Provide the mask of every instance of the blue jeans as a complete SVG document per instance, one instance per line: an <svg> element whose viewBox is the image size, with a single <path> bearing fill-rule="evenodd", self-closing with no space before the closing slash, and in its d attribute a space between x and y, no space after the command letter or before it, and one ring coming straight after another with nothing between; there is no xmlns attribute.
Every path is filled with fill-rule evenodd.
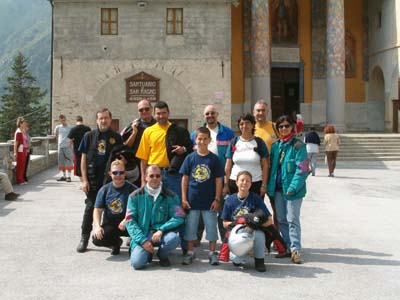
<svg viewBox="0 0 400 300"><path fill-rule="evenodd" d="M275 207L280 231L288 249L292 252L301 249L301 238L300 215L300 211L303 199L301 198L293 200L286 200L283 195L282 191L276 191L275 196Z"/></svg>
<svg viewBox="0 0 400 300"><path fill-rule="evenodd" d="M181 185L181 174L178 173L174 174L169 174L165 168L163 168L162 171L163 180L163 184L169 189L176 193L180 199L182 198Z"/></svg>
<svg viewBox="0 0 400 300"><path fill-rule="evenodd" d="M190 210L186 217L185 226L185 240L192 241L197 239L197 230L199 222L200 214L202 217L205 225L206 231L206 240L211 241L218 241L218 233L217 228L218 220L218 216L217 212L212 211L208 210Z"/></svg>
<svg viewBox="0 0 400 300"><path fill-rule="evenodd" d="M176 249L180 242L179 235L175 232L168 232L162 236L160 242L153 244L153 246L157 246L159 247L157 255L161 260L167 258L172 250ZM146 264L150 261L151 253L147 252L144 248L139 245L137 245L133 250L130 258L132 267L135 269L140 269L144 268ZM151 240L152 232L148 234L148 239Z"/></svg>
<svg viewBox="0 0 400 300"><path fill-rule="evenodd" d="M310 164L312 175L315 175L315 171L316 171L318 155L320 154L317 153L308 153L308 158L310 162Z"/></svg>
<svg viewBox="0 0 400 300"><path fill-rule="evenodd" d="M256 230L254 233L255 236L253 249L254 255L255 258L264 259L265 255L266 246L265 245L265 234L264 232L260 230ZM245 259L245 256L237 256L231 252L230 253L230 257L231 261L238 264L243 263L244 263Z"/></svg>

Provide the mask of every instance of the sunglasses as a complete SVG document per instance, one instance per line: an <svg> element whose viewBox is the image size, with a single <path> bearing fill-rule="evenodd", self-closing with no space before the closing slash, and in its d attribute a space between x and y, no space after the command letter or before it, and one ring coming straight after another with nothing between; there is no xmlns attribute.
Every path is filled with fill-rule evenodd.
<svg viewBox="0 0 400 300"><path fill-rule="evenodd" d="M146 112L150 111L150 107L146 107L138 109L139 112L145 112L146 110Z"/></svg>
<svg viewBox="0 0 400 300"><path fill-rule="evenodd" d="M161 174L149 174L148 176L151 178L161 178Z"/></svg>
<svg viewBox="0 0 400 300"><path fill-rule="evenodd" d="M211 115L211 116L215 115L215 112L213 111L209 112L206 112L205 115L207 116Z"/></svg>
<svg viewBox="0 0 400 300"><path fill-rule="evenodd" d="M125 173L125 171L112 171L112 174L117 176L118 175L124 175Z"/></svg>
<svg viewBox="0 0 400 300"><path fill-rule="evenodd" d="M288 128L292 125L288 124L282 124L284 125L279 125L278 128L280 129L284 128Z"/></svg>

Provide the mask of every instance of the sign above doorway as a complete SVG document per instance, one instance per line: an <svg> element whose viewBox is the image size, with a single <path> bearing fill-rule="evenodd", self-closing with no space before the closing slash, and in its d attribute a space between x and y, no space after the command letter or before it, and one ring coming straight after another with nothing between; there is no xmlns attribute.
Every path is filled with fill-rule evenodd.
<svg viewBox="0 0 400 300"><path fill-rule="evenodd" d="M160 79L153 76L142 71L142 72L136 74L130 77L125 79L126 83L126 102L138 102L141 100L145 99L151 102L155 102L159 101L159 93L160 89L159 87Z"/></svg>

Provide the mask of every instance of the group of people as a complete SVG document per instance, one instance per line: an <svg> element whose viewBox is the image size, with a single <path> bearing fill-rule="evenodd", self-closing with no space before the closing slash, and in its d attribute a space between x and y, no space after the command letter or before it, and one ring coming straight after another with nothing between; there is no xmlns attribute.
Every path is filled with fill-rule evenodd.
<svg viewBox="0 0 400 300"><path fill-rule="evenodd" d="M207 105L203 111L204 124L192 133L168 120L170 113L167 102L159 101L153 107L149 101L143 100L137 104L139 118L134 120L119 133L111 130L112 114L106 107L96 113L97 128L93 130L83 124L82 117L78 116L76 127L68 126L65 115L59 115L60 124L55 129L59 149L59 168L63 173L58 181L71 182L71 171L75 165L75 175L79 176L86 197L81 229L81 237L76 251L86 252L92 231L93 245L112 248L111 255L119 254L123 236L128 237L131 266L135 269L143 269L156 255L162 267L170 266L169 254L180 245L183 255L182 264L189 265L195 258L195 247L199 245L205 228L205 238L209 243L209 263L213 266L230 259L235 266L244 266L246 256L252 251L256 271L262 272L266 270L264 260L265 253L273 241L278 253L274 256L278 258L290 257L294 264L302 263L300 213L303 199L306 193L306 180L309 173L315 176L316 160L320 139L314 130L305 136L305 143L296 134L296 122L289 116L283 115L274 123L267 120L268 106L262 99L256 103L252 113L242 114L236 123L241 134L235 137L233 130L218 121L219 114L215 105ZM17 182L22 185L27 181L25 167L29 143L27 122L21 118L16 132L14 150L17 162ZM340 141L332 125L325 128L325 140L330 176L334 176L335 161ZM218 232L224 244L219 254L217 250ZM272 209L271 213L263 201L267 195ZM12 191L6 191L6 198L19 196Z"/></svg>
<svg viewBox="0 0 400 300"><path fill-rule="evenodd" d="M324 138L323 142L325 147L325 157L329 172L328 177L334 177L334 173L336 166L336 162L339 149L340 145L340 138L336 131L334 125L328 124L324 129ZM321 142L320 138L318 134L315 130L315 127L311 127L309 132L305 135L304 140L306 144L307 149L308 157L310 161L310 165L312 176L315 176L316 172L319 149Z"/></svg>
<svg viewBox="0 0 400 300"><path fill-rule="evenodd" d="M273 241L278 252L277 258L290 257L295 264L302 263L300 254L301 244L300 209L306 190L306 179L309 171L306 145L295 135L295 122L288 116L281 116L276 123L267 121L268 105L260 100L255 104L253 114L244 114L239 117L237 125L241 135L235 137L233 130L218 121L218 111L214 105L207 105L203 111L204 125L191 133L170 121L168 104L162 101L155 103L154 109L149 101L143 100L137 104L139 118L127 125L120 134L111 130L112 114L107 108L96 113L97 129L86 131L75 153L81 155L80 165L82 188L86 195L85 206L81 229L81 237L76 251L81 253L87 250L92 229L92 241L95 246L110 247L112 256L119 254L123 236L129 237L130 262L134 269L142 269L157 256L161 267L170 266L169 254L180 245L183 255L182 264L189 265L195 258L195 247L200 243L205 228L205 238L209 244L209 264L215 265L230 258L235 266L242 266L248 253L253 252L255 269L260 272L266 271L264 256ZM218 232L223 242L224 251L217 252ZM264 202L266 194L271 201L272 214ZM58 135L65 135L59 128ZM63 157L68 155L67 151L63 151Z"/></svg>

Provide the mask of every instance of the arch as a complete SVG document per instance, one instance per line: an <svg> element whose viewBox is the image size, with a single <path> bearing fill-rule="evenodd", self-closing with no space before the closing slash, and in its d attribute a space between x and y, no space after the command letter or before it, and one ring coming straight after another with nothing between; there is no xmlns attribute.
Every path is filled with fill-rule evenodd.
<svg viewBox="0 0 400 300"><path fill-rule="evenodd" d="M368 93L367 110L367 119L369 130L374 131L385 131L385 81L384 74L380 66L375 66L372 71L370 77Z"/></svg>
<svg viewBox="0 0 400 300"><path fill-rule="evenodd" d="M170 118L188 118L189 124L193 116L192 113L192 98L188 90L180 81L170 74L158 69L139 68L141 69L134 69L127 72L120 73L114 77L112 77L99 87L93 98L95 105L99 107L108 107L112 112L114 117L120 120L124 123L129 121L138 116L137 115L136 102L126 102L126 92L125 79L132 76L137 73L143 71L155 77L160 79L160 100L166 101L168 103L171 113Z"/></svg>

